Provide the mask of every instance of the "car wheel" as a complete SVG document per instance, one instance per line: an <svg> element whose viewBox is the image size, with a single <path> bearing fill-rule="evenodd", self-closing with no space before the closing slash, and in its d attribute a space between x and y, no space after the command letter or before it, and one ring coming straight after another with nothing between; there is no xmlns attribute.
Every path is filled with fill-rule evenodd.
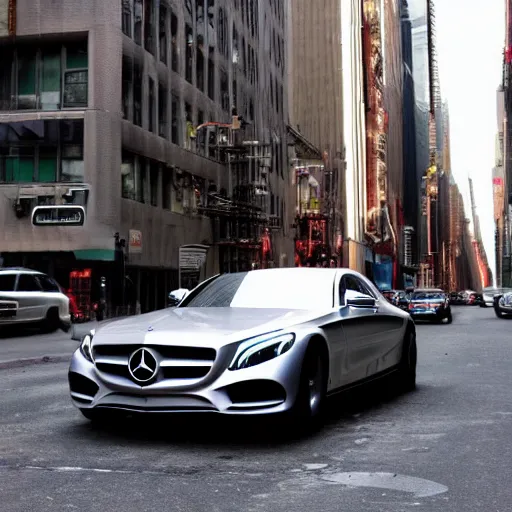
<svg viewBox="0 0 512 512"><path fill-rule="evenodd" d="M401 360L399 364L398 377L398 385L401 391L407 392L412 391L416 388L416 377L417 355L416 337L414 332L408 331L404 341Z"/></svg>
<svg viewBox="0 0 512 512"><path fill-rule="evenodd" d="M495 313L497 318L503 319L504 318L504 314L498 309L495 309Z"/></svg>
<svg viewBox="0 0 512 512"><path fill-rule="evenodd" d="M294 419L300 420L301 424L309 428L315 426L319 423L322 416L326 393L327 369L320 351L316 346L310 345L306 353L302 367L300 377L298 394L296 400L292 413Z"/></svg>
<svg viewBox="0 0 512 512"><path fill-rule="evenodd" d="M60 321L57 308L50 308L47 313L44 323L43 328L45 332L50 333L54 332L58 329L60 325Z"/></svg>
<svg viewBox="0 0 512 512"><path fill-rule="evenodd" d="M447 322L447 324L451 324L453 319L452 320L452 315L451 311L448 311L447 318L446 316Z"/></svg>

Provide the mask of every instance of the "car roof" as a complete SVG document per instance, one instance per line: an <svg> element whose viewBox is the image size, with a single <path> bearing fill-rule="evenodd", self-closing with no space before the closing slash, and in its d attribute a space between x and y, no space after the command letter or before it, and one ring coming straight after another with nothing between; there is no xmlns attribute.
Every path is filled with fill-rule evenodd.
<svg viewBox="0 0 512 512"><path fill-rule="evenodd" d="M31 269L20 267L4 267L0 268L0 274L15 274L19 273L34 274L42 274L42 272Z"/></svg>
<svg viewBox="0 0 512 512"><path fill-rule="evenodd" d="M442 289L434 288L419 288L414 290L414 293L418 292L425 293L445 293Z"/></svg>

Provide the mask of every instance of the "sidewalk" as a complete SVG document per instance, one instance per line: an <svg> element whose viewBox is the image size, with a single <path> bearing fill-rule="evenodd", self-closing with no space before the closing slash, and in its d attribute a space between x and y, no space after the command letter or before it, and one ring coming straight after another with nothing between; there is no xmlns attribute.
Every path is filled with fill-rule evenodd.
<svg viewBox="0 0 512 512"><path fill-rule="evenodd" d="M69 361L73 352L79 347L79 342L71 339L73 326L70 331L66 333L60 330L50 334L42 334L34 329L19 330L11 335L0 333L0 370L4 369L27 366L34 364ZM92 329L100 323L95 321L82 324L74 324L84 330Z"/></svg>

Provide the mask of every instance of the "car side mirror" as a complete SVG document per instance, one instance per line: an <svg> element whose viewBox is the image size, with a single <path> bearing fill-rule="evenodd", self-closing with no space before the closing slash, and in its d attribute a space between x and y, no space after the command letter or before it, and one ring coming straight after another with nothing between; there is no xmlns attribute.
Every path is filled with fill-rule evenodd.
<svg viewBox="0 0 512 512"><path fill-rule="evenodd" d="M168 298L168 307L174 307L178 305L190 292L188 289L178 289L169 293Z"/></svg>
<svg viewBox="0 0 512 512"><path fill-rule="evenodd" d="M376 299L368 295L353 291L354 290L347 290L345 293L345 301L347 306L357 308L372 308L376 306Z"/></svg>

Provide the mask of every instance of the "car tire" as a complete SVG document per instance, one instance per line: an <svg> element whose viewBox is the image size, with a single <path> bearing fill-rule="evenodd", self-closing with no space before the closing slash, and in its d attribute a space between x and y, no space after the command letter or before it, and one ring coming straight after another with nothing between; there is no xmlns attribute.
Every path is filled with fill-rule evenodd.
<svg viewBox="0 0 512 512"><path fill-rule="evenodd" d="M448 311L448 313L446 317L447 321L447 324L451 324L453 320L451 311Z"/></svg>
<svg viewBox="0 0 512 512"><path fill-rule="evenodd" d="M44 331L48 333L52 333L56 331L60 326L60 321L58 312L58 308L50 308L47 313L46 317L44 321L43 326Z"/></svg>
<svg viewBox="0 0 512 512"><path fill-rule="evenodd" d="M291 417L295 423L304 427L308 430L319 426L323 416L327 386L327 367L321 352L316 345L310 345L306 352L300 374L299 387L295 403L291 412Z"/></svg>
<svg viewBox="0 0 512 512"><path fill-rule="evenodd" d="M417 355L416 337L414 332L409 329L403 342L402 356L399 365L397 383L400 391L405 392L409 392L416 389L416 377Z"/></svg>
<svg viewBox="0 0 512 512"><path fill-rule="evenodd" d="M496 309L495 309L495 313L496 317L502 319L506 317L504 315L500 310Z"/></svg>

